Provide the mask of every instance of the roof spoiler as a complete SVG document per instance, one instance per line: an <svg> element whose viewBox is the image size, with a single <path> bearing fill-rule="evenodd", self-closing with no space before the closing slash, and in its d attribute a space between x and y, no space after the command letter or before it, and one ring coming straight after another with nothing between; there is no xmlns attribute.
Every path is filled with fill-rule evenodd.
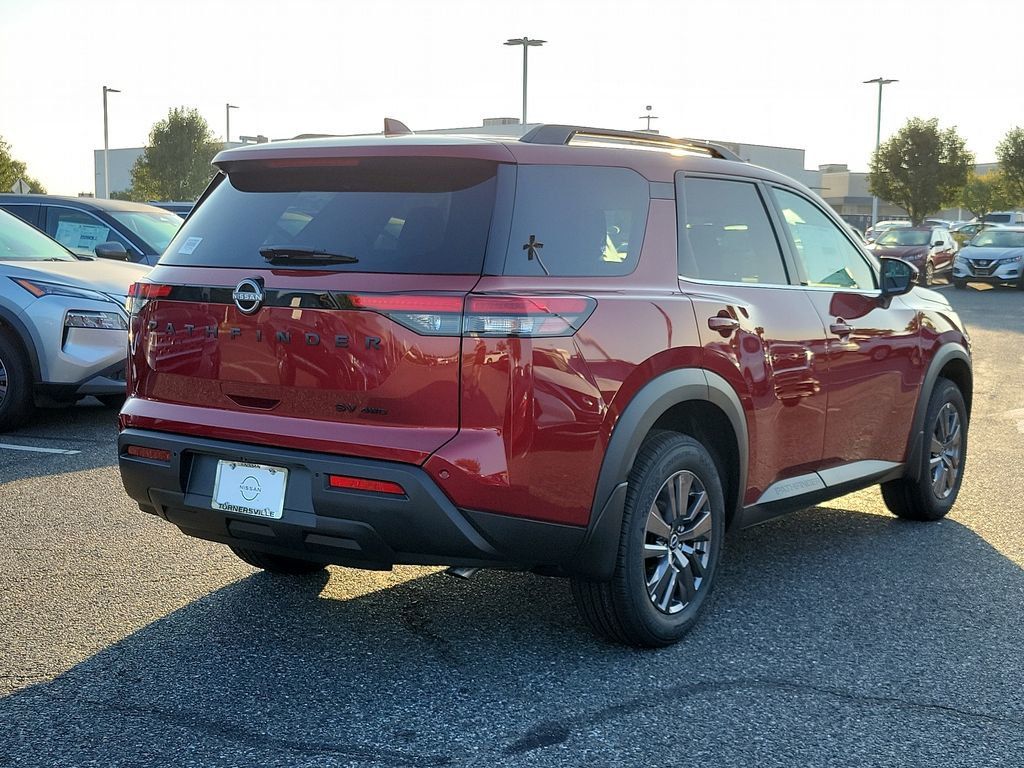
<svg viewBox="0 0 1024 768"><path fill-rule="evenodd" d="M714 143L684 138L674 138L643 132L554 124L543 124L534 128L522 136L519 141L528 143L552 145L570 145L576 137L592 140L607 140L618 144L686 151L719 159L744 162L739 156L723 146Z"/></svg>

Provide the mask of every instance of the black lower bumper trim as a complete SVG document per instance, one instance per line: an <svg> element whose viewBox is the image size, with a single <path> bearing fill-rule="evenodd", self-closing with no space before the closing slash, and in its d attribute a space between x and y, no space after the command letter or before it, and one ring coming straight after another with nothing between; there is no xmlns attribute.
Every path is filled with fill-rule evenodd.
<svg viewBox="0 0 1024 768"><path fill-rule="evenodd" d="M396 564L447 565L525 568L570 566L587 529L458 509L422 468L404 464L189 437L128 428L119 437L119 464L125 489L144 511L160 515L190 536L287 556L370 569L387 569ZM287 468L289 472L282 518L273 520L213 509L211 504L218 462L225 459ZM335 489L327 483L331 473L397 483L406 491L404 496ZM169 451L169 463L127 455L127 445Z"/></svg>

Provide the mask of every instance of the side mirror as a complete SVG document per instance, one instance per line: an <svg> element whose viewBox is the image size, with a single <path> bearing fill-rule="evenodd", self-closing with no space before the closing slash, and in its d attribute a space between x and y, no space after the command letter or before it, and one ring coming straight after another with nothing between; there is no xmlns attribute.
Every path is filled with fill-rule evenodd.
<svg viewBox="0 0 1024 768"><path fill-rule="evenodd" d="M96 256L101 258L124 261L128 261L128 253L124 246L120 243L111 241L95 245Z"/></svg>
<svg viewBox="0 0 1024 768"><path fill-rule="evenodd" d="M918 279L918 269L911 264L900 259L882 256L880 260L881 264L881 297L904 295L910 291Z"/></svg>
<svg viewBox="0 0 1024 768"><path fill-rule="evenodd" d="M933 243L933 246L943 246L945 245L945 241L943 240L938 240Z"/></svg>

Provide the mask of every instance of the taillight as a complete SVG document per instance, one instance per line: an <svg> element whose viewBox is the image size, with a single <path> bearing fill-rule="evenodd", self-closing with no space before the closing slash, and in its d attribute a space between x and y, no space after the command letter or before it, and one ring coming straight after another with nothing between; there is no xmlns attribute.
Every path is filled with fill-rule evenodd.
<svg viewBox="0 0 1024 768"><path fill-rule="evenodd" d="M471 295L464 299L461 295L431 294L334 294L340 308L377 312L421 335L446 336L464 335L494 337L556 337L573 335L591 315L597 303L593 298L580 296L506 295Z"/></svg>
<svg viewBox="0 0 1024 768"><path fill-rule="evenodd" d="M592 298L580 296L541 296L481 295L468 297L463 324L463 331L466 335L492 337L549 337L570 336L575 334L595 309L597 302Z"/></svg>
<svg viewBox="0 0 1024 768"><path fill-rule="evenodd" d="M336 294L335 297L342 308L365 310L377 312L421 335L448 336L460 336L464 297L460 295L432 294Z"/></svg>
<svg viewBox="0 0 1024 768"><path fill-rule="evenodd" d="M141 282L135 282L129 288L128 295L126 301L126 309L129 315L137 314L148 301L153 299L169 297L173 286L160 284Z"/></svg>

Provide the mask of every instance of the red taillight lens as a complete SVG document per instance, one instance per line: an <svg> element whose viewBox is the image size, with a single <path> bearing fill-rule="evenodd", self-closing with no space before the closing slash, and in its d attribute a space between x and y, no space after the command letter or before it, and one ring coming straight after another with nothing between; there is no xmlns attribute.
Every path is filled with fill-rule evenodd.
<svg viewBox="0 0 1024 768"><path fill-rule="evenodd" d="M573 335L591 315L597 304L595 300L588 297L576 296L470 296L467 301L463 329L465 334L477 336L557 337Z"/></svg>
<svg viewBox="0 0 1024 768"><path fill-rule="evenodd" d="M172 286L159 284L140 282L135 282L129 288L128 295L125 307L129 315L137 314L149 300L161 298L165 298L171 294L172 290Z"/></svg>
<svg viewBox="0 0 1024 768"><path fill-rule="evenodd" d="M136 282L130 286L128 296L134 298L141 298L145 299L162 298L169 296L172 290L172 286L160 284Z"/></svg>
<svg viewBox="0 0 1024 768"><path fill-rule="evenodd" d="M405 491L401 485L392 482L366 479L347 476L329 475L328 479L330 488L373 492L394 495L405 495Z"/></svg>
<svg viewBox="0 0 1024 768"><path fill-rule="evenodd" d="M144 447L143 446L129 445L126 449L126 454L130 456L169 463L171 458L171 453L167 450Z"/></svg>
<svg viewBox="0 0 1024 768"><path fill-rule="evenodd" d="M462 295L442 294L336 294L335 297L342 308L364 310L377 312L421 335L444 336L460 336L464 297Z"/></svg>

